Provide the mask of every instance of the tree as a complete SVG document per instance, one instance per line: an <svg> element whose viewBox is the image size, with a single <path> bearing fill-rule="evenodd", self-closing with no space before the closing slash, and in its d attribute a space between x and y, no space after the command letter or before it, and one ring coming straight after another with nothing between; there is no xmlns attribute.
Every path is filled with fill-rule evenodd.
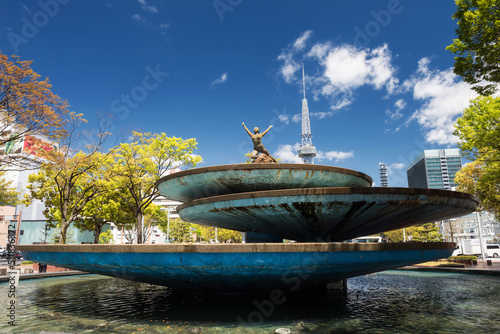
<svg viewBox="0 0 500 334"><path fill-rule="evenodd" d="M463 116L458 119L455 128L454 134L458 136L460 140L458 145L465 157L474 162L465 165L460 172L456 174L456 182L460 190L476 195L481 200L482 208L493 212L500 219L500 97L483 97L481 96L471 101L471 105L464 111Z"/></svg>
<svg viewBox="0 0 500 334"><path fill-rule="evenodd" d="M192 224L193 227L196 228L200 235L203 240L207 241L216 239L220 242L227 242L227 241L236 243L240 243L242 240L241 232L233 230L225 229L221 228L217 228L217 238L215 234L215 227L211 226L202 225L196 224Z"/></svg>
<svg viewBox="0 0 500 334"><path fill-rule="evenodd" d="M87 204L95 198L105 190L100 180L106 179L103 175L104 168L102 164L106 156L98 152L94 152L87 154L80 151L72 157L66 158L59 152L54 152L51 161L43 164L39 172L29 176L28 185L29 194L27 194L25 204L29 205L32 199L37 199L43 201L46 208L44 213L51 225L57 224L60 228L60 235L59 242L62 244L66 243L66 231L73 221L82 215Z"/></svg>
<svg viewBox="0 0 500 334"><path fill-rule="evenodd" d="M157 134L132 132L134 136L131 143L123 143L112 150L115 158L114 164L110 166L112 170L115 190L125 204L136 216L137 242L143 243L142 218L146 210L159 195L155 182L169 170L173 168L188 167L194 167L202 158L193 154L197 144L195 139L186 139L171 137L167 137L165 133Z"/></svg>
<svg viewBox="0 0 500 334"><path fill-rule="evenodd" d="M8 145L27 135L41 135L57 141L66 133L66 124L65 116L68 112L68 106L67 102L51 92L51 85L48 79L40 80L40 76L30 68L32 61L21 61L18 56L12 56L12 61L0 52L0 152L5 153ZM0 169L8 165L11 169L21 156L17 155L0 154ZM27 168L21 165L16 167Z"/></svg>
<svg viewBox="0 0 500 334"><path fill-rule="evenodd" d="M164 218L158 223L158 227L175 243L192 242L191 223L183 221L179 217L174 219L170 219L168 223ZM163 212L165 215L167 213Z"/></svg>
<svg viewBox="0 0 500 334"><path fill-rule="evenodd" d="M122 215L121 205L113 193L105 192L100 192L98 195L86 203L79 216L74 219L74 226L81 231L94 231L94 244L100 243L101 233L105 224L112 222L116 219L118 222ZM104 183L104 180L100 181Z"/></svg>
<svg viewBox="0 0 500 334"><path fill-rule="evenodd" d="M412 240L414 241L421 242L425 241L426 242L439 242L443 241L443 238L439 231L439 227L434 223L426 223L415 227L415 229L412 235Z"/></svg>
<svg viewBox="0 0 500 334"><path fill-rule="evenodd" d="M403 233L403 229L399 229L385 232L383 233L383 237L387 238L389 242L402 242L404 241L404 237L405 235L407 240L413 235L415 228L414 226L410 226L412 227L407 227Z"/></svg>
<svg viewBox="0 0 500 334"><path fill-rule="evenodd" d="M451 18L458 20L456 32L458 38L453 40L453 44L449 45L446 49L458 56L455 59L454 72L463 77L465 82L475 85L474 90L482 95L490 95L497 91L500 80L500 4L499 0L455 0L457 7L457 11Z"/></svg>
<svg viewBox="0 0 500 334"><path fill-rule="evenodd" d="M0 206L14 206L18 204L18 198L19 194L12 186L12 181L9 181L5 179L5 173L0 171Z"/></svg>

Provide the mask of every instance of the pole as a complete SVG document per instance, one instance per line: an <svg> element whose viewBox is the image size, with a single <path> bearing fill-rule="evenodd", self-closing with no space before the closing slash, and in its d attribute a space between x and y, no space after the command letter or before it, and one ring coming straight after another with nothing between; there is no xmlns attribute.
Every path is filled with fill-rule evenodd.
<svg viewBox="0 0 500 334"><path fill-rule="evenodd" d="M216 226L215 229L215 242L218 243L218 238L217 233L218 231Z"/></svg>
<svg viewBox="0 0 500 334"><path fill-rule="evenodd" d="M121 233L121 237L120 244L123 244L123 238L124 228L122 225Z"/></svg>
<svg viewBox="0 0 500 334"><path fill-rule="evenodd" d="M167 243L170 243L170 228L169 230L170 221L169 216L170 216L168 208L167 209Z"/></svg>
<svg viewBox="0 0 500 334"><path fill-rule="evenodd" d="M149 220L148 225L148 244L150 244L151 230L151 220Z"/></svg>
<svg viewBox="0 0 500 334"><path fill-rule="evenodd" d="M485 254L482 237L482 227L479 213L480 212L476 211L476 215L478 223L479 237L481 252L482 259L483 261L486 260Z"/></svg>
<svg viewBox="0 0 500 334"><path fill-rule="evenodd" d="M403 228L403 242L406 242L405 228Z"/></svg>
<svg viewBox="0 0 500 334"><path fill-rule="evenodd" d="M17 246L19 243L19 237L21 221L21 216L22 212L20 209L17 222L16 231L16 236L15 245Z"/></svg>

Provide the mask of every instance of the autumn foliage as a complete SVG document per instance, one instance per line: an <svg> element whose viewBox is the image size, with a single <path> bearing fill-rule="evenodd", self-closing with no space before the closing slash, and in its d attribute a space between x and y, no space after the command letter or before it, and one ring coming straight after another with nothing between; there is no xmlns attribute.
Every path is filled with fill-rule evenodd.
<svg viewBox="0 0 500 334"><path fill-rule="evenodd" d="M27 135L40 135L55 141L59 140L66 132L65 127L65 116L68 112L68 103L52 92L48 78L41 80L39 75L30 68L32 61L23 61L14 55L10 58L0 52L0 146L4 145L14 137L18 138ZM2 166L2 160L0 160L0 166Z"/></svg>

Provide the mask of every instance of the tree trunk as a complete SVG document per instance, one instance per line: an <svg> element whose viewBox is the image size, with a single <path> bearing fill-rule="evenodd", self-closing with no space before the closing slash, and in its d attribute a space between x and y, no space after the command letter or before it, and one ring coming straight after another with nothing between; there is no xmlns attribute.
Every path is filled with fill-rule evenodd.
<svg viewBox="0 0 500 334"><path fill-rule="evenodd" d="M103 224L99 221L96 220L95 223L95 229L94 244L99 244L99 237L101 233Z"/></svg>
<svg viewBox="0 0 500 334"><path fill-rule="evenodd" d="M61 222L61 229L59 241L59 244L65 244L66 242L66 238L67 230L69 226L69 224L64 220L62 221Z"/></svg>
<svg viewBox="0 0 500 334"><path fill-rule="evenodd" d="M142 217L142 213L140 212L138 212L137 216L137 220L136 224L137 228L137 244L142 244L143 242L143 234Z"/></svg>

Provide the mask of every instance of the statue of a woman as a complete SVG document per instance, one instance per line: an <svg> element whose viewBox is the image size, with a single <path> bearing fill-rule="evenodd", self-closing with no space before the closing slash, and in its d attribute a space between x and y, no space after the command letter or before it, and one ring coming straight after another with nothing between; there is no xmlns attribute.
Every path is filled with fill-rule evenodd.
<svg viewBox="0 0 500 334"><path fill-rule="evenodd" d="M242 123L243 126L251 138L254 145L254 149L251 154L251 158L254 162L257 157L259 153L263 153L270 157L275 164L277 162L275 158L268 152L264 146L261 141L263 136L272 128L272 125L266 130L262 133L259 133L260 131L258 127L254 127L254 134L251 133L245 125L246 124Z"/></svg>

